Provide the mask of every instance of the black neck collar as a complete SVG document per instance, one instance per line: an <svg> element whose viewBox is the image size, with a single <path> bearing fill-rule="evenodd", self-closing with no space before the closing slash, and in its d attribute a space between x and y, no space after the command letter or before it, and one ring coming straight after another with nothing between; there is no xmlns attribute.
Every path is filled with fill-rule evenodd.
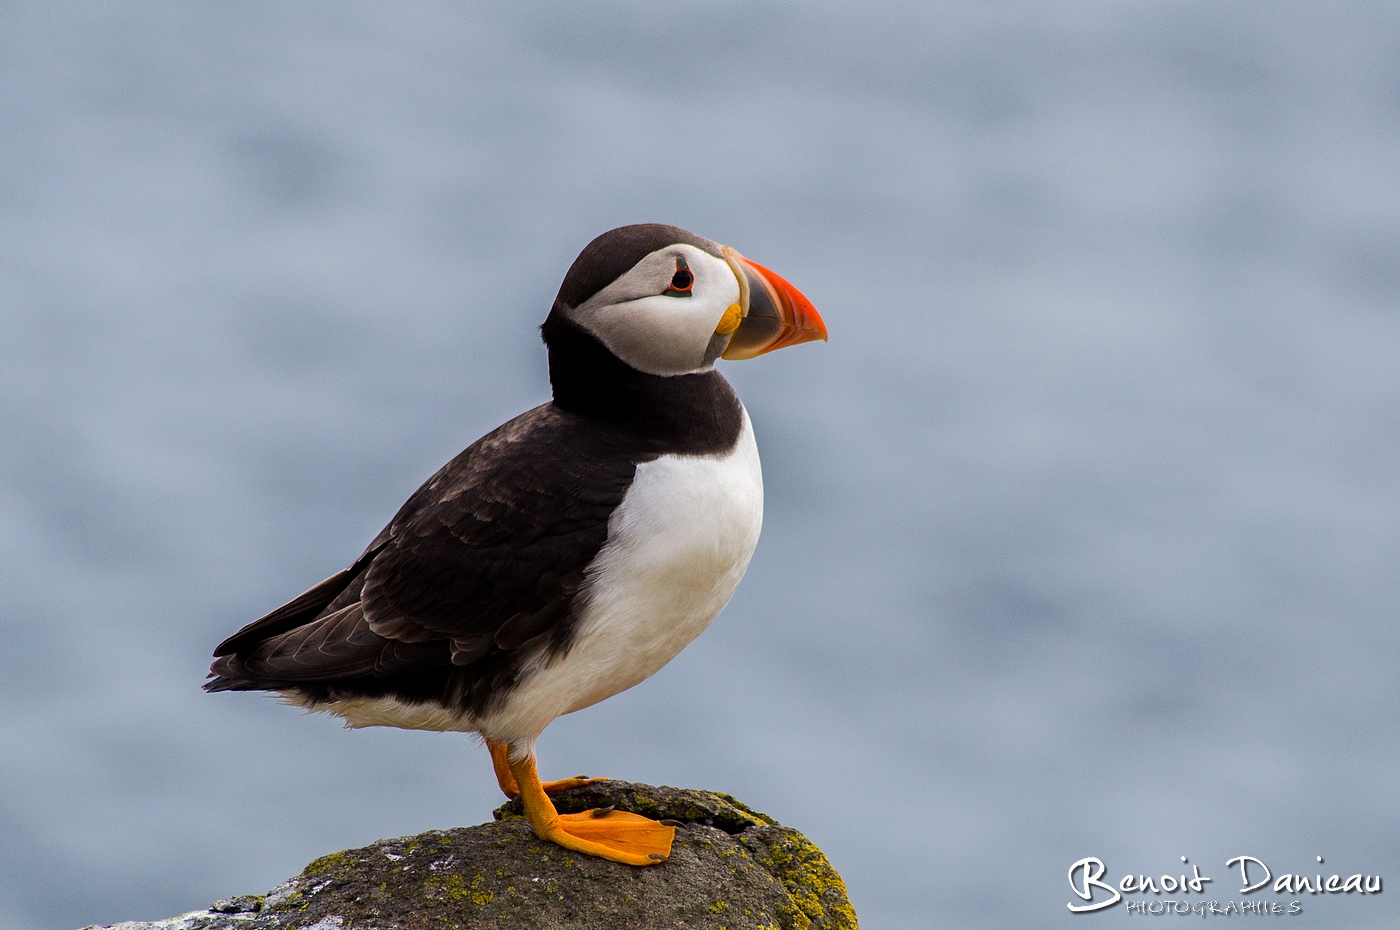
<svg viewBox="0 0 1400 930"><path fill-rule="evenodd" d="M611 422L681 451L718 451L732 447L742 427L742 406L726 380L716 370L673 376L658 376L636 370L619 359L593 335L569 320L556 306L540 329L548 349L549 371L555 405L574 414Z"/></svg>

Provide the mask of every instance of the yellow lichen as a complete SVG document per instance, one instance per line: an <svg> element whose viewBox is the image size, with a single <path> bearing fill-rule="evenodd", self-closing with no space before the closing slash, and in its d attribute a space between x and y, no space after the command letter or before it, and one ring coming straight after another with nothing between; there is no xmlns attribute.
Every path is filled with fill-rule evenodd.
<svg viewBox="0 0 1400 930"><path fill-rule="evenodd" d="M721 792L712 792L714 796L720 798L727 804L758 824L771 825L778 825L778 821L764 813L756 811L739 801L731 795Z"/></svg>
<svg viewBox="0 0 1400 930"><path fill-rule="evenodd" d="M834 930L857 930L858 925L854 910L850 904L844 883L819 848L797 832L791 831L774 841L763 864L784 886L794 904L790 914L798 930L804 930L815 920Z"/></svg>
<svg viewBox="0 0 1400 930"><path fill-rule="evenodd" d="M355 865L355 861L345 852L336 852L320 857L307 865L302 874L306 876L314 876L332 872L341 872L347 870Z"/></svg>
<svg viewBox="0 0 1400 930"><path fill-rule="evenodd" d="M460 900L470 895L465 880L459 875L454 874L446 876L436 876L424 882L424 887L445 893L454 900Z"/></svg>

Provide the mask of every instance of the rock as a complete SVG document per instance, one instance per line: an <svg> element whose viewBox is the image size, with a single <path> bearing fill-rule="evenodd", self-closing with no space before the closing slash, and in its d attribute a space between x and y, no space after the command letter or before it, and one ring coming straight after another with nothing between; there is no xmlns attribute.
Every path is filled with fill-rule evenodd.
<svg viewBox="0 0 1400 930"><path fill-rule="evenodd" d="M553 796L561 814L609 805L654 818L680 821L670 860L659 866L636 868L576 854L537 838L521 815L518 799L497 809L494 823L383 841L316 859L302 873L262 896L238 896L217 902L210 909L155 922L117 924L113 930L426 930L493 928L497 930L602 930L606 928L781 928L785 930L856 930L857 922L842 880L819 849L801 834L721 793L603 780Z"/></svg>

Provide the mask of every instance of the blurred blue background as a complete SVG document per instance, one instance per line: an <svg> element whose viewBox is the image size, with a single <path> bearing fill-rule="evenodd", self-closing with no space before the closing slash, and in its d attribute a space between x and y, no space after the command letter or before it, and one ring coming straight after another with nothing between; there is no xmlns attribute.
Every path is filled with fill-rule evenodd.
<svg viewBox="0 0 1400 930"><path fill-rule="evenodd" d="M499 801L485 751L461 735L346 730L256 696L199 692L214 643L350 561L422 479L482 433L549 396L538 326L571 259L592 236L624 222L670 222L732 245L796 283L826 316L832 341L723 367L753 413L770 499L764 536L746 581L715 627L648 683L553 725L541 742L542 769L724 790L806 832L831 855L867 928L998 927L1122 922L1125 909L1073 918L1066 869L1085 855L1105 859L1111 877L1200 864L1219 900L1240 897L1226 858L1254 854L1277 872L1400 874L1400 9L1392 3L841 3L183 4L4 2L0 19L0 926L38 930L168 916L234 893L262 892L325 852L418 831L482 822ZM1397 926L1388 896L1301 896L1309 926Z"/></svg>

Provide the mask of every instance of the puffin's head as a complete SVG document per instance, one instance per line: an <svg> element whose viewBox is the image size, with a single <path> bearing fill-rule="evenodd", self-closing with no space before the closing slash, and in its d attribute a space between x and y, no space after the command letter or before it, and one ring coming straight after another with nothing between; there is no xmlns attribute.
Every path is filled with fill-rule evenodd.
<svg viewBox="0 0 1400 930"><path fill-rule="evenodd" d="M809 301L781 277L741 256L737 251L673 226L655 224L621 226L597 237L582 251L565 276L552 311L593 335L615 356L636 370L663 377L709 370L716 358L746 359L792 344L828 338L823 320Z"/></svg>

